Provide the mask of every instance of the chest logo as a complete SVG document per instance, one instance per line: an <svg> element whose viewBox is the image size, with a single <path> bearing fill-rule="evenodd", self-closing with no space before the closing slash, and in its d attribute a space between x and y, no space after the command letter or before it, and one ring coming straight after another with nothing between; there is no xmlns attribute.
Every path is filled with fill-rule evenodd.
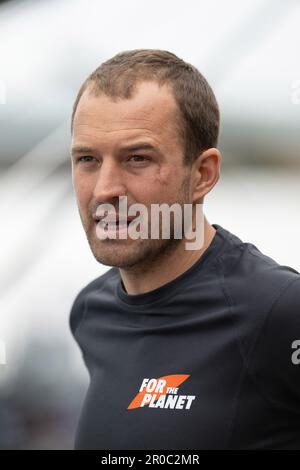
<svg viewBox="0 0 300 470"><path fill-rule="evenodd" d="M142 382L138 393L129 405L127 409L131 409L148 406L150 408L160 408L181 410L184 409L189 410L196 396L192 395L184 395L178 394L178 387L186 380L190 377L190 375L182 374L178 374L174 375L169 375L158 378L144 378Z"/></svg>

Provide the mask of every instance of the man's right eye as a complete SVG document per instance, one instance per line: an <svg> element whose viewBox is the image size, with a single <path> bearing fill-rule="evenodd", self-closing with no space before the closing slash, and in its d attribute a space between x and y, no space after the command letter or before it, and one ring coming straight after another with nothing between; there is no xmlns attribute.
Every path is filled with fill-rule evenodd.
<svg viewBox="0 0 300 470"><path fill-rule="evenodd" d="M94 157L90 156L81 156L83 157L79 157L77 161L80 162L90 162L94 160Z"/></svg>

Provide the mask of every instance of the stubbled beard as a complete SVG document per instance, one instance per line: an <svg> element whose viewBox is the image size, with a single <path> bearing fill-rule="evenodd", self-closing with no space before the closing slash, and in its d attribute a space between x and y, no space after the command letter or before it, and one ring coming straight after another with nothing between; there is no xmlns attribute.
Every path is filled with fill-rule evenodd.
<svg viewBox="0 0 300 470"><path fill-rule="evenodd" d="M111 239L99 240L96 235L95 224L91 227L88 221L86 224L81 213L80 215L90 248L96 260L100 263L109 266L114 266L129 270L138 268L140 272L147 271L151 265L156 262L161 262L172 254L183 240L181 239L176 239L174 235L175 231L173 215L171 218L172 222L170 225L170 236L167 240L162 238L156 239L147 238L147 239L130 240L129 243L125 240ZM190 202L189 198L190 174L183 181L178 196L174 202L168 204L179 203L183 209L183 205ZM148 233L151 234L150 227L148 227ZM183 220L182 222L182 234L183 232Z"/></svg>

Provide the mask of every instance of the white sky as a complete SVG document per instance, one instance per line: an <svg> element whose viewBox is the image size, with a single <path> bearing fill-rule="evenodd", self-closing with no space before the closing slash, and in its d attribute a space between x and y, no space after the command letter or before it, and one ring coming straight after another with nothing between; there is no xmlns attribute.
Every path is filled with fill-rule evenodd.
<svg viewBox="0 0 300 470"><path fill-rule="evenodd" d="M35 96L42 115L69 113L75 90L86 76L90 72L105 59L122 50L138 48L154 48L167 49L196 65L213 86L224 114L240 119L265 121L265 118L292 122L300 118L300 107L291 104L292 82L300 78L299 48L300 44L300 2L296 0L226 0L188 0L184 2L177 0L155 0L148 2L115 0L108 2L97 0L81 0L24 2L0 9L0 77L7 85L7 102L13 104L6 111L15 114L16 108L30 102L31 95Z"/></svg>

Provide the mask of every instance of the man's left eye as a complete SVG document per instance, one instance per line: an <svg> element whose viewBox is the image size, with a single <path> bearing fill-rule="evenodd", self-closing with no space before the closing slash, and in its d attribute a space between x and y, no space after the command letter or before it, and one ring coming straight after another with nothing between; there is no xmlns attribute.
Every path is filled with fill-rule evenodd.
<svg viewBox="0 0 300 470"><path fill-rule="evenodd" d="M134 159L135 159L134 161L138 163L139 162L144 162L150 159L146 157L141 155L133 155L129 157L129 160Z"/></svg>

